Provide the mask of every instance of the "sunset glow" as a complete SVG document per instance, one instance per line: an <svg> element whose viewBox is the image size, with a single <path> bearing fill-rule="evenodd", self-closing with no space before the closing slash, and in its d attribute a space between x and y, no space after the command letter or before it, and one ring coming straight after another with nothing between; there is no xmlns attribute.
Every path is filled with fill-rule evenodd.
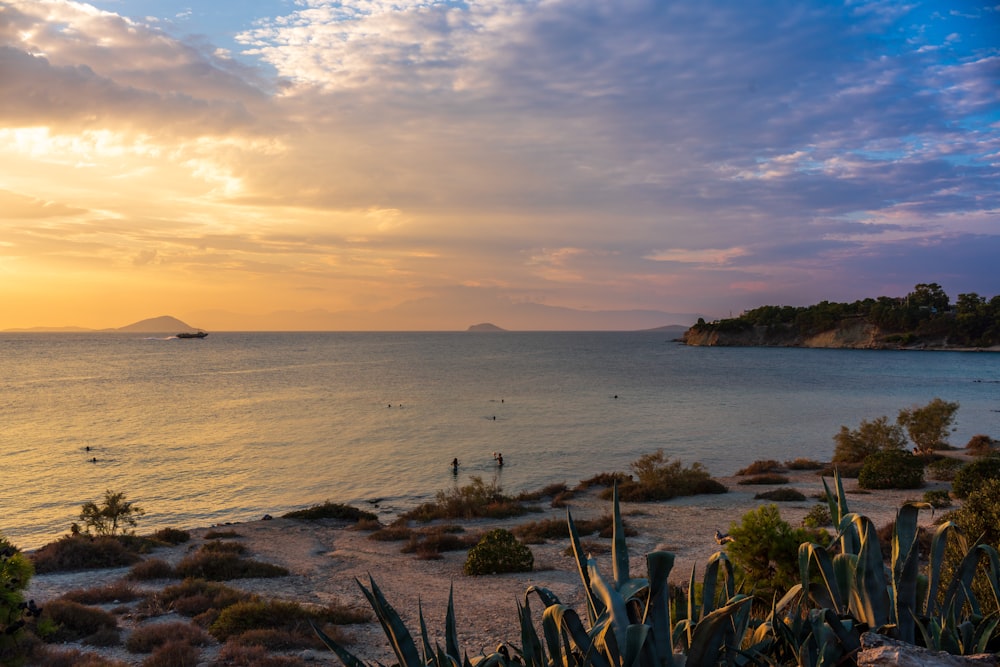
<svg viewBox="0 0 1000 667"><path fill-rule="evenodd" d="M918 282L939 282L953 299L960 293L1000 294L1000 11L994 3L779 2L613 3L590 0L235 1L185 3L178 0L0 0L0 329L72 326L106 328L167 314L210 330L448 330L488 321L509 329L642 328L716 318L765 304L794 305L906 294Z"/></svg>

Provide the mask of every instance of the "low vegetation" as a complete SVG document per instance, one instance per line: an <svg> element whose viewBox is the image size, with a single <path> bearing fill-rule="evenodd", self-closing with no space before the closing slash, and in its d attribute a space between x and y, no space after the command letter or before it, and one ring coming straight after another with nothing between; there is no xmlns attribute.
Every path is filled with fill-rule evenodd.
<svg viewBox="0 0 1000 667"><path fill-rule="evenodd" d="M873 454L867 457L858 476L858 486L863 489L913 489L920 488L924 483L924 470L923 461L918 457L906 451L900 450L884 450Z"/></svg>
<svg viewBox="0 0 1000 667"><path fill-rule="evenodd" d="M987 456L981 457L965 465L957 472L952 483L952 490L956 497L963 499L967 498L972 492L981 487L988 481L1000 479L1000 453L994 453Z"/></svg>
<svg viewBox="0 0 1000 667"><path fill-rule="evenodd" d="M496 480L489 484L485 483L481 477L472 476L470 484L445 491L438 491L435 501L423 504L403 514L401 518L425 523L439 519L463 519L488 518L499 519L520 516L528 512L527 508L515 498L505 495Z"/></svg>
<svg viewBox="0 0 1000 667"><path fill-rule="evenodd" d="M755 494L754 499L767 500L781 502L793 502L806 500L806 496L802 492L792 488L779 488Z"/></svg>
<svg viewBox="0 0 1000 667"><path fill-rule="evenodd" d="M186 557L176 566L175 570L178 575L185 578L198 578L214 581L226 581L247 578L268 578L288 576L289 572L286 568L269 563L241 557L237 554L225 551L204 550L204 548Z"/></svg>
<svg viewBox="0 0 1000 667"><path fill-rule="evenodd" d="M135 629L129 636L125 643L125 648L131 653L152 653L164 645L172 641L185 643L195 646L206 646L211 638L198 626L188 622L174 621L141 626Z"/></svg>
<svg viewBox="0 0 1000 667"><path fill-rule="evenodd" d="M760 474L742 479L737 482L740 485L777 485L790 483L790 479L785 475L774 473L769 473L765 474Z"/></svg>
<svg viewBox="0 0 1000 667"><path fill-rule="evenodd" d="M370 521L378 520L374 513L358 509L352 506L332 502L328 500L324 503L307 508L286 513L283 518L307 521L314 521L326 519L333 519L354 522L365 520Z"/></svg>
<svg viewBox="0 0 1000 667"><path fill-rule="evenodd" d="M534 564L534 558L530 548L519 542L512 532L502 529L494 529L485 534L477 544L469 552L464 567L465 574L474 576L515 572L531 572Z"/></svg>
<svg viewBox="0 0 1000 667"><path fill-rule="evenodd" d="M644 455L630 465L637 479L629 477L619 483L617 488L620 499L624 501L640 502L661 501L683 496L726 493L728 490L723 484L712 478L705 467L697 462L686 468L680 460L668 460L661 449L654 453ZM602 493L602 497L610 497L613 490L609 488Z"/></svg>
<svg viewBox="0 0 1000 667"><path fill-rule="evenodd" d="M140 560L140 555L126 546L121 540L111 536L97 537L79 534L65 536L54 542L45 545L31 554L30 558L37 573L45 573L130 566Z"/></svg>

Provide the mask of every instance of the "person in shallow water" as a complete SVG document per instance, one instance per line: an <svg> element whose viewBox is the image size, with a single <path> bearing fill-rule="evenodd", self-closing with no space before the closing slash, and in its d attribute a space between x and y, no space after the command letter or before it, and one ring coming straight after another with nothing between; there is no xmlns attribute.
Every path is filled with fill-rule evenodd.
<svg viewBox="0 0 1000 667"><path fill-rule="evenodd" d="M494 457L499 467L504 465L502 453L498 452L496 452L495 454L494 452Z"/></svg>
<svg viewBox="0 0 1000 667"><path fill-rule="evenodd" d="M458 474L459 462L457 458L457 457L452 460L453 473Z"/></svg>

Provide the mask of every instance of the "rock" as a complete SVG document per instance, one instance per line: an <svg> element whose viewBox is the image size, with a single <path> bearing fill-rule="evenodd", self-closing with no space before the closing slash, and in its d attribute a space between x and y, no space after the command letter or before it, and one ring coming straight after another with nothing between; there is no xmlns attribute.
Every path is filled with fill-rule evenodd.
<svg viewBox="0 0 1000 667"><path fill-rule="evenodd" d="M876 633L868 632L861 636L862 647L857 660L858 667L954 667L992 665L998 665L997 656L986 654L967 656L956 656L943 652L933 651L883 636Z"/></svg>
<svg viewBox="0 0 1000 667"><path fill-rule="evenodd" d="M304 649L300 654L299 658L305 662L312 662L317 660L317 656L314 650L308 649Z"/></svg>

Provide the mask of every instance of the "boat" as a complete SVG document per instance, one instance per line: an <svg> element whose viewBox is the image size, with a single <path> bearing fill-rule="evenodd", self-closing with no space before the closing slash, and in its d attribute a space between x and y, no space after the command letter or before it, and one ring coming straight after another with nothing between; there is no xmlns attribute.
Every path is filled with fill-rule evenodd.
<svg viewBox="0 0 1000 667"><path fill-rule="evenodd" d="M184 332L176 334L176 337L182 339L190 339L199 338L197 339L205 338L208 334L202 331L196 332Z"/></svg>

